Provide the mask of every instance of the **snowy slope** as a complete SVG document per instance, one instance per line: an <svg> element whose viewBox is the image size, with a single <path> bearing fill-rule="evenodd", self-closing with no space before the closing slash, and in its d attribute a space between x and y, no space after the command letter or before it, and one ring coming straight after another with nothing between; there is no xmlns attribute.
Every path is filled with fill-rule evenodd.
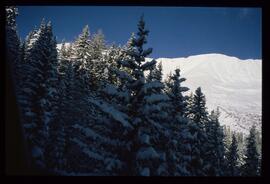
<svg viewBox="0 0 270 184"><path fill-rule="evenodd" d="M56 45L58 46L56 47L59 52L62 46L62 44L61 43ZM67 47L69 47L71 43L66 42L65 45Z"/></svg>
<svg viewBox="0 0 270 184"><path fill-rule="evenodd" d="M159 62L162 62L163 67L164 79L171 72L173 72L176 68L180 68L181 71L181 75L187 79L183 84L191 89L186 93L194 92L199 85L206 96L207 104L209 111L218 107L220 107L221 114L220 119L221 124L230 126L232 130L240 131L246 134L248 133L250 127L254 124L256 125L259 131L261 131L262 91L262 61L257 59L242 60L235 57L228 56L221 54L204 54L200 55L190 56L186 58L161 58L155 59ZM62 44L57 44L57 49L60 50ZM67 47L71 43L65 43Z"/></svg>
<svg viewBox="0 0 270 184"><path fill-rule="evenodd" d="M220 120L221 124L230 125L232 130L241 131L246 134L253 123L258 127L259 131L261 129L262 89L262 61L249 59L247 60L241 60L235 57L232 57L220 54L204 54L202 55L191 56L186 58L175 58L171 59L167 58L161 58L157 59L158 62L162 62L164 75L165 78L171 71L177 68L180 68L182 76L188 79L182 84L192 89L188 92L194 91L197 87L201 86L202 90L206 96L208 110L214 109L218 106L220 106L221 114Z"/></svg>

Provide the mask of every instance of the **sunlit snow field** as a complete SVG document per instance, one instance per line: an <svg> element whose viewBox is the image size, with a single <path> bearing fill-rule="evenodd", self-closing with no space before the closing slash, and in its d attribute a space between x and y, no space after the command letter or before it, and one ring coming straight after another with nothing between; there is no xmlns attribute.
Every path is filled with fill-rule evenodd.
<svg viewBox="0 0 270 184"><path fill-rule="evenodd" d="M262 61L255 59L242 60L237 58L220 54L204 54L202 55L191 56L186 58L158 58L157 61L162 62L164 75L164 78L176 68L180 68L181 72L181 75L187 79L183 84L191 89L186 93L194 92L197 87L201 86L203 92L205 93L206 97L207 106L209 110L215 109L216 107L221 106L220 110L221 112L220 123L224 125L230 125L232 130L240 131L247 134L250 128L254 123L260 131L261 127L262 96Z"/></svg>

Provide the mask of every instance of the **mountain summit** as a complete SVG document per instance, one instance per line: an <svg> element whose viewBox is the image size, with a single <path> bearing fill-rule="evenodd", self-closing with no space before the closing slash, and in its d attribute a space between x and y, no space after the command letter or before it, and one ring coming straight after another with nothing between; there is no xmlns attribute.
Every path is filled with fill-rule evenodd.
<svg viewBox="0 0 270 184"><path fill-rule="evenodd" d="M183 84L191 89L187 93L194 92L196 88L200 86L205 93L209 110L219 107L221 112L220 122L225 125L229 125L232 130L239 131L247 134L250 127L251 127L254 123L260 132L261 126L262 92L262 61L258 59L252 59L242 60L238 58L216 53L212 54L206 54L191 56L184 58L158 58L157 61L162 63L163 67L164 79L171 72L177 68L181 69L181 75L187 79Z"/></svg>

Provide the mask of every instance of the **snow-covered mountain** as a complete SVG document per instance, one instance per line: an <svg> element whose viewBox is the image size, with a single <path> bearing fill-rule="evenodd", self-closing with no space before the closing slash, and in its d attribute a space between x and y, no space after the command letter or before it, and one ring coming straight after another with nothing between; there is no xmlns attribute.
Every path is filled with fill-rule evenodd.
<svg viewBox="0 0 270 184"><path fill-rule="evenodd" d="M184 58L158 58L157 61L162 62L164 75L164 79L171 71L179 67L181 71L181 75L187 79L183 84L184 85L190 88L189 93L195 91L197 87L201 86L202 90L206 96L208 110L211 110L220 107L221 114L220 119L221 124L230 126L232 130L239 131L247 134L250 127L255 124L260 132L261 128L262 95L262 61L250 59L244 60L220 54L204 54L202 55L197 55Z"/></svg>
<svg viewBox="0 0 270 184"><path fill-rule="evenodd" d="M155 59L159 62L162 62L164 78L165 79L169 73L174 71L177 67L181 69L181 75L187 79L183 84L191 89L186 93L194 92L199 85L206 96L208 111L218 108L221 112L220 121L221 125L229 125L232 130L248 134L250 128L254 123L259 131L261 131L262 92L262 61L257 59L251 59L243 60L233 57L221 54L201 54L203 55L198 55L180 58L161 58ZM60 50L62 44L57 44L57 49ZM67 47L71 43L65 43ZM147 58L149 61L151 58Z"/></svg>

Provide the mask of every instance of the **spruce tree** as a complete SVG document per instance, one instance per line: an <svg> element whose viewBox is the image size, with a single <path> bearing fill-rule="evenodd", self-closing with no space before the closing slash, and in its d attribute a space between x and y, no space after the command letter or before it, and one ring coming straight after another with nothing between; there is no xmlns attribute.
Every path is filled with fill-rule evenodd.
<svg viewBox="0 0 270 184"><path fill-rule="evenodd" d="M89 154L87 155L91 162L95 161L95 165L92 169L104 175L124 175L131 174L126 172L127 166L125 162L126 155L126 151L130 149L131 141L126 138L126 133L132 129L127 112L126 104L128 101L128 92L125 86L124 80L118 79L124 71L123 71L118 67L116 62L121 58L121 51L116 47L112 47L104 54L104 58L110 63L106 63L105 67L108 68L109 75L108 76L110 80L106 80L100 81L100 85L97 91L97 94L88 97L88 101L94 113L87 126L80 126L76 125L76 129L80 130L83 136L87 136L87 140L79 140L84 143L91 146L83 148L89 152L99 154L99 158ZM92 135L85 132L83 128L88 130L88 132L92 132Z"/></svg>
<svg viewBox="0 0 270 184"><path fill-rule="evenodd" d="M162 81L162 66L160 62L157 66L155 65L151 68L147 77L146 82L145 89L146 95L157 95L164 98L162 100L151 103L146 103L145 112L149 122L153 123L155 127L155 132L153 132L153 142L155 142L155 147L159 152L161 156L160 164L155 174L156 175L166 176L171 174L173 172L169 172L168 169L170 167L168 163L168 158L173 154L173 150L168 151L169 144L167 144L170 139L168 132L166 132L168 127L167 123L169 115L168 109L170 108L169 103L170 100L168 96L164 91L165 86ZM176 168L176 164L172 165Z"/></svg>
<svg viewBox="0 0 270 184"><path fill-rule="evenodd" d="M256 139L255 134L256 136L256 130L254 125L253 125L250 130L248 138L247 136L246 150L244 158L244 164L242 167L242 175L245 176L257 176L261 174L258 171L259 165L259 155L256 146Z"/></svg>
<svg viewBox="0 0 270 184"><path fill-rule="evenodd" d="M127 72L121 72L121 78L125 78L128 82L126 85L127 90L129 93L129 102L127 103L128 111L127 113L130 118L130 121L133 128L127 135L127 140L132 140L132 144L130 150L127 150L127 155L126 159L127 167L127 173L134 175L142 175L146 176L151 175L156 175L157 169L160 165L160 157L155 145L155 126L159 126L148 118L149 114L147 112L153 108L147 109L148 107L161 102L167 99L166 96L159 94L153 94L152 89L154 86L146 82L144 72L150 70L156 63L155 59L147 63L144 58L152 52L152 48L144 50L143 46L146 42L146 36L148 35L149 31L145 29L145 23L142 16L138 24L138 29L137 38L133 38L131 42L132 49L126 52L130 59L119 61L119 64L123 67L129 68L131 72L130 76Z"/></svg>
<svg viewBox="0 0 270 184"><path fill-rule="evenodd" d="M46 92L45 93L44 100L45 102L42 108L44 112L44 122L47 127L48 125L48 139L46 147L46 163L49 168L59 168L62 163L63 165L63 157L64 137L64 127L62 123L59 119L59 113L62 109L59 108L60 92L59 84L60 78L57 72L57 60L56 39L53 35L51 22L48 22L46 26L46 35L47 41L43 43L45 43L47 48L46 47L47 56L46 54L47 60L43 65L44 73L44 84Z"/></svg>
<svg viewBox="0 0 270 184"><path fill-rule="evenodd" d="M122 52L121 53L121 48L115 45L113 45L109 47L106 53L103 57L103 60L107 62L105 62L104 76L104 79L111 84L113 84L117 85L117 79L115 75L112 73L114 73L113 71L116 67L117 69L117 60L119 60L121 56Z"/></svg>
<svg viewBox="0 0 270 184"><path fill-rule="evenodd" d="M73 75L72 88L69 89L72 95L73 101L72 105L73 107L73 111L71 116L72 122L76 121L85 122L90 111L86 110L89 109L87 100L88 96L94 92L95 92L95 83L93 75L94 75L93 70L93 65L91 57L90 44L90 34L88 26L85 26L82 32L78 37L74 44L67 49L70 49L70 54L67 58L69 63L72 63Z"/></svg>
<svg viewBox="0 0 270 184"><path fill-rule="evenodd" d="M206 151L205 148L206 148L207 136L205 132L205 125L208 120L208 113L205 106L206 102L204 94L202 92L200 87L198 88L197 88L194 95L193 96L192 101L188 115L189 120L190 119L189 125L189 130L191 134L193 137L193 143L190 145L192 146L191 151L192 149L191 156L190 169L192 177L193 176L200 176L205 175L204 170L205 163L203 163L205 156Z"/></svg>
<svg viewBox="0 0 270 184"><path fill-rule="evenodd" d="M224 125L224 134L225 138L224 136L225 151L228 152L229 150L229 148L231 144L232 133L230 129L230 126L228 126Z"/></svg>
<svg viewBox="0 0 270 184"><path fill-rule="evenodd" d="M182 116L185 114L186 114L186 103L187 97L183 96L183 92L185 92L189 90L190 89L186 87L182 87L181 84L183 82L187 79L183 78L180 78L180 69L176 69L174 74L170 77L172 82L167 84L169 90L167 93L170 98L172 103L175 108L171 110L173 114L178 114Z"/></svg>
<svg viewBox="0 0 270 184"><path fill-rule="evenodd" d="M239 168L238 168L239 166L238 161L239 157L238 152L238 145L235 134L233 134L232 137L232 142L229 148L229 150L226 157L227 161L226 160L227 166L227 175L230 176L239 176L240 172L239 174Z"/></svg>
<svg viewBox="0 0 270 184"><path fill-rule="evenodd" d="M70 57L69 59L70 53L68 53L66 45L66 43L64 43L64 40L61 45L61 47L58 53L58 72L60 75L61 76L65 75L67 68L69 61L70 63Z"/></svg>
<svg viewBox="0 0 270 184"><path fill-rule="evenodd" d="M117 108L122 107L119 103L124 101L120 98L121 94L115 86L109 82L102 81L102 85L97 88L93 88L92 77L97 78L96 67L100 59L110 59L112 66L116 61L118 52L110 52L102 53L104 48L95 51L91 50L93 46L99 46L98 38L96 45L93 45L93 40L90 39L86 28L76 41L73 51L75 57L71 56L68 62L69 66L64 78L64 93L66 97L63 100L63 105L65 112L69 112L69 115L63 118L66 127L65 134L70 136L66 137L66 152L67 156L66 163L69 172L76 172L91 173L97 175L122 175L124 164L121 160L124 156L122 153L124 149L126 150L129 143L119 136L125 133L129 123L125 118L129 118ZM88 88L85 89L84 82L89 82ZM92 57L94 52L96 52L96 58ZM105 68L111 66L106 63ZM88 79L88 81L83 79Z"/></svg>
<svg viewBox="0 0 270 184"><path fill-rule="evenodd" d="M23 74L23 83L20 95L20 101L23 117L24 129L31 148L32 154L38 165L43 167L46 166L44 162L48 155L46 150L49 137L49 126L54 122L57 112L58 95L57 88L57 81L58 81L56 68L57 62L56 40L53 36L50 22L46 26L45 20L43 20L38 30L34 30L29 34L25 43L24 61L22 69Z"/></svg>
<svg viewBox="0 0 270 184"><path fill-rule="evenodd" d="M99 87L100 83L106 79L106 75L105 71L107 64L106 55L108 51L108 49L105 43L105 37L101 30L98 30L98 32L94 34L90 41L91 58L93 63L93 65L94 79ZM100 82L97 82L98 81Z"/></svg>
<svg viewBox="0 0 270 184"><path fill-rule="evenodd" d="M191 147L190 143L192 142L190 133L188 127L188 120L185 116L186 112L186 99L187 97L182 94L187 91L188 91L188 87L183 87L181 83L187 79L180 77L180 69L176 69L174 74L168 77L170 78L167 83L167 94L170 98L169 105L170 103L169 112L169 116L167 120L168 126L169 131L170 129L170 138L168 142L172 144L167 149L169 150L168 161L169 166L170 170L170 175L187 176L191 174L188 167L190 163L190 157Z"/></svg>
<svg viewBox="0 0 270 184"><path fill-rule="evenodd" d="M87 94L95 84L94 77L94 66L93 61L91 55L92 52L90 48L90 33L88 25L86 25L83 29L82 33L79 35L74 44L73 50L74 56L72 56L74 64L77 80L78 90Z"/></svg>
<svg viewBox="0 0 270 184"><path fill-rule="evenodd" d="M206 109L206 101L205 96L202 92L200 87L198 87L195 92L194 96L193 97L192 106L190 110L191 114L189 116L190 119L198 124L203 131L205 128L205 123L208 121L207 116L208 118L208 113Z"/></svg>
<svg viewBox="0 0 270 184"><path fill-rule="evenodd" d="M6 54L7 63L10 67L12 72L12 77L14 84L15 90L16 96L17 94L20 89L22 81L20 77L21 73L22 73L20 69L21 65L20 54L20 42L17 31L16 18L18 14L18 9L14 6L6 6L5 9L6 17L5 26L5 30L6 38L5 36Z"/></svg>
<svg viewBox="0 0 270 184"><path fill-rule="evenodd" d="M44 49L45 30L46 28L45 21L42 21L39 29L34 31L30 33L26 40L25 53L25 59L24 74L25 72L24 84L22 94L22 104L24 119L24 124L26 135L31 147L33 156L39 164L44 166L44 151L45 143L48 131L46 126L43 120L43 110L41 106L41 98L45 97L44 80L44 72L43 67L44 61L46 57L43 55L45 48Z"/></svg>
<svg viewBox="0 0 270 184"><path fill-rule="evenodd" d="M207 137L207 141L205 145L204 162L205 162L204 171L207 176L220 176L224 175L225 163L225 159L224 161L225 154L224 137L223 130L219 123L219 111L218 109L215 111L211 111L211 113L209 117L209 121L205 124L206 133Z"/></svg>

